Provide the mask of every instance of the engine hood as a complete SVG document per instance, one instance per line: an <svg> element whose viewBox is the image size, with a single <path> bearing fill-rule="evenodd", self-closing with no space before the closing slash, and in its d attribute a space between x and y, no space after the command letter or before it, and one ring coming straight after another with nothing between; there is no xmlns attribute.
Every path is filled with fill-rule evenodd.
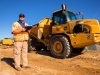
<svg viewBox="0 0 100 75"><path fill-rule="evenodd" d="M99 25L99 21L95 19L85 19L81 20L72 20L68 22L73 25L80 24L93 25Z"/></svg>
<svg viewBox="0 0 100 75"><path fill-rule="evenodd" d="M95 25L99 25L99 21L94 19L84 19L86 20L80 20L75 22L81 24L82 24Z"/></svg>
<svg viewBox="0 0 100 75"><path fill-rule="evenodd" d="M73 31L74 26L78 25L76 24L81 24L88 28L89 29L91 33L100 33L100 26L98 25L100 25L98 20L94 19L85 19L81 20L76 20L70 21L68 22L70 29L71 34Z"/></svg>

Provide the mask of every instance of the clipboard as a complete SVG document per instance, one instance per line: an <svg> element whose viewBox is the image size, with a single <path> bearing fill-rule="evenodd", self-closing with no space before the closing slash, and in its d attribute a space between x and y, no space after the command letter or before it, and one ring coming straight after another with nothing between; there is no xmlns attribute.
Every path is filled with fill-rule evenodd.
<svg viewBox="0 0 100 75"><path fill-rule="evenodd" d="M33 27L31 26L27 26L25 27L26 31L31 29Z"/></svg>

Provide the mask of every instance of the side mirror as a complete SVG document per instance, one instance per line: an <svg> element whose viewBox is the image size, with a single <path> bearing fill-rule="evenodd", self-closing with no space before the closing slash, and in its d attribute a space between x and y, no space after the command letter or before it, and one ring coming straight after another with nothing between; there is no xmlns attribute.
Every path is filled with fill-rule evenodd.
<svg viewBox="0 0 100 75"><path fill-rule="evenodd" d="M79 15L84 14L81 12L79 12Z"/></svg>
<svg viewBox="0 0 100 75"><path fill-rule="evenodd" d="M79 15L82 15L82 19L84 19L84 16L82 12L79 12Z"/></svg>
<svg viewBox="0 0 100 75"><path fill-rule="evenodd" d="M76 13L77 16L80 14Z"/></svg>

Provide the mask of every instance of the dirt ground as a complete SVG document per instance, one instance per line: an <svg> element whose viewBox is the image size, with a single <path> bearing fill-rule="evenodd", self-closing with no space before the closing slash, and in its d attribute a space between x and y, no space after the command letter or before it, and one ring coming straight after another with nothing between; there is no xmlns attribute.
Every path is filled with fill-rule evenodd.
<svg viewBox="0 0 100 75"><path fill-rule="evenodd" d="M11 48L3 49L1 46L0 51L0 75L100 75L100 51L94 51L96 50L88 51L87 51L79 55L74 55L70 58L63 59L59 59L52 57L49 51L33 51L30 53L28 53L28 56L29 64L31 67L31 69L27 69L21 68L21 71L17 71L14 69L13 62L13 49Z"/></svg>

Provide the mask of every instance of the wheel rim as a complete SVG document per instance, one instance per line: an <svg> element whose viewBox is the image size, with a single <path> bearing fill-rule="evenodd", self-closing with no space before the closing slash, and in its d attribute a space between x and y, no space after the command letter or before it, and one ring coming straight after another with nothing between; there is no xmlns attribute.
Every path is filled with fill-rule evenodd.
<svg viewBox="0 0 100 75"><path fill-rule="evenodd" d="M63 50L63 46L61 42L59 41L55 41L57 42L54 42L53 48L56 53L61 53Z"/></svg>

